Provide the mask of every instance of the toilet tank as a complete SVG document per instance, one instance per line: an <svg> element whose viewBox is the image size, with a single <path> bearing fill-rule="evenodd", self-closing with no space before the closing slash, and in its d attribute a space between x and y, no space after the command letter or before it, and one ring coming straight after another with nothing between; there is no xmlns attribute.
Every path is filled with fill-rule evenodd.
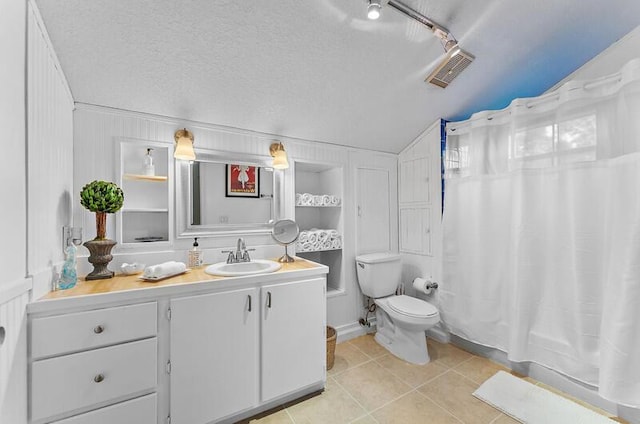
<svg viewBox="0 0 640 424"><path fill-rule="evenodd" d="M374 253L356 256L356 263L358 282L364 295L374 298L379 298L389 296L395 293L396 289L400 282L401 278L401 260L399 254L387 252L381 253Z"/></svg>

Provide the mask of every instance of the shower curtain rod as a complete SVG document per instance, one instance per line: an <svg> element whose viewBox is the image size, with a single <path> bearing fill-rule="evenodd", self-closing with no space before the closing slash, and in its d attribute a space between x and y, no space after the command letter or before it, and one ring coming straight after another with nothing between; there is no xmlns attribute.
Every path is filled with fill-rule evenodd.
<svg viewBox="0 0 640 424"><path fill-rule="evenodd" d="M451 35L447 29L432 20L406 5L399 1L395 0L389 0L388 5L395 9L395 10L416 21L422 24L428 28L437 35L442 38L446 38Z"/></svg>

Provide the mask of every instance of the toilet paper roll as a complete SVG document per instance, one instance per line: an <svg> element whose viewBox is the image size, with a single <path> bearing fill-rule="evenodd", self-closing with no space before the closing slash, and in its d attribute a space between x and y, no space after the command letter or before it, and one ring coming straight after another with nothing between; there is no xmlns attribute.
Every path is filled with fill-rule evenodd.
<svg viewBox="0 0 640 424"><path fill-rule="evenodd" d="M430 283L430 281L426 279L418 277L413 280L412 285L414 289L418 292L423 293L428 295L432 293L432 289L430 288L425 287Z"/></svg>

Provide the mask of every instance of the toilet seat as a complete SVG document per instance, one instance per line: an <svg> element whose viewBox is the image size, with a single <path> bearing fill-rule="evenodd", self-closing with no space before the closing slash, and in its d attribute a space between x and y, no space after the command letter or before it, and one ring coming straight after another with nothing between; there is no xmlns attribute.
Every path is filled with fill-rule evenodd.
<svg viewBox="0 0 640 424"><path fill-rule="evenodd" d="M397 296L391 296L388 300L388 304L391 309L397 313L405 316L417 318L428 318L438 315L438 310L432 305L422 300L405 295L401 295Z"/></svg>

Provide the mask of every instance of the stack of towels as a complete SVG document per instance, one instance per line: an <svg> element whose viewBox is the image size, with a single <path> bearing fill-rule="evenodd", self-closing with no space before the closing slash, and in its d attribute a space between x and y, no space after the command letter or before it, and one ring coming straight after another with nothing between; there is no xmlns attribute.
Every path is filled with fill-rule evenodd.
<svg viewBox="0 0 640 424"><path fill-rule="evenodd" d="M143 278L150 279L159 279L179 274L186 271L186 265L182 262L171 261L151 266L149 266L144 269Z"/></svg>
<svg viewBox="0 0 640 424"><path fill-rule="evenodd" d="M296 252L306 252L341 249L342 247L342 239L337 230L331 229L310 229L312 230L301 231L296 244Z"/></svg>
<svg viewBox="0 0 640 424"><path fill-rule="evenodd" d="M296 200L295 202L296 206L338 206L341 204L341 200L339 197L332 195L316 195L308 193L296 193Z"/></svg>

